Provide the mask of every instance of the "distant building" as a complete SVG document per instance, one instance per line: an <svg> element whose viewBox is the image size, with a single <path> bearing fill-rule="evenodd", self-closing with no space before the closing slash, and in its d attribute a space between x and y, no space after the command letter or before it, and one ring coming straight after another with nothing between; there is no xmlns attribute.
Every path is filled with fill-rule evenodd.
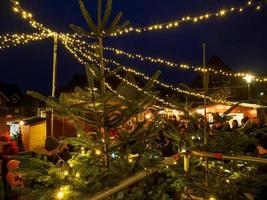
<svg viewBox="0 0 267 200"><path fill-rule="evenodd" d="M216 99L227 99L233 101L248 101L248 85L245 80L241 77L226 76L209 72L208 92L208 96L214 97ZM267 96L267 87L266 89L267 84L263 83L252 82L250 91L252 96L251 101L255 101L262 100ZM207 68L211 68L224 71L225 72L235 72L231 68L226 65L218 56L214 56L207 62ZM201 74L194 79L190 87L196 92L203 93L204 89L203 79L203 75Z"/></svg>
<svg viewBox="0 0 267 200"><path fill-rule="evenodd" d="M19 107L21 104L23 97L23 95L21 89L16 85L12 84L8 84L2 83L0 81L0 108L12 108Z"/></svg>

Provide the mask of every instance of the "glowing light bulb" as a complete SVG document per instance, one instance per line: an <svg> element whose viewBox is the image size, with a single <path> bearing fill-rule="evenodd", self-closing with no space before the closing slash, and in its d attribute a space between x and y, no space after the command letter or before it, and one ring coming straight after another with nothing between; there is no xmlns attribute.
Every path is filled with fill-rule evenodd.
<svg viewBox="0 0 267 200"><path fill-rule="evenodd" d="M69 174L67 170L65 170L64 173L65 177L66 176Z"/></svg>
<svg viewBox="0 0 267 200"><path fill-rule="evenodd" d="M129 158L131 159L128 159L128 162L131 163L133 162L133 159Z"/></svg>
<svg viewBox="0 0 267 200"><path fill-rule="evenodd" d="M25 124L24 121L20 121L19 124L21 126L23 126Z"/></svg>
<svg viewBox="0 0 267 200"><path fill-rule="evenodd" d="M56 199L59 199L60 200L64 198L64 193L62 191L58 191L56 195Z"/></svg>
<svg viewBox="0 0 267 200"><path fill-rule="evenodd" d="M97 150L95 151L96 155L101 155L101 151L99 150Z"/></svg>
<svg viewBox="0 0 267 200"><path fill-rule="evenodd" d="M76 178L79 178L81 176L79 175L81 174L77 173L75 174Z"/></svg>
<svg viewBox="0 0 267 200"><path fill-rule="evenodd" d="M19 9L16 7L14 7L13 10L15 12L19 12Z"/></svg>
<svg viewBox="0 0 267 200"><path fill-rule="evenodd" d="M221 16L223 16L227 13L226 12L225 10L221 10L220 13Z"/></svg>
<svg viewBox="0 0 267 200"><path fill-rule="evenodd" d="M248 84L250 84L254 78L255 77L249 74L247 74L244 78Z"/></svg>
<svg viewBox="0 0 267 200"><path fill-rule="evenodd" d="M216 197L212 196L210 196L208 200L216 200Z"/></svg>

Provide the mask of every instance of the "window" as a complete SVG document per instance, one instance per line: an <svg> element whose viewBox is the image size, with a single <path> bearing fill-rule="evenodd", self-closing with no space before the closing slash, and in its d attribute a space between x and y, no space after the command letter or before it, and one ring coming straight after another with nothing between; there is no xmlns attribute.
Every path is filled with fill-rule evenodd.
<svg viewBox="0 0 267 200"><path fill-rule="evenodd" d="M230 85L230 77L229 76L225 76L222 78L223 80L224 85Z"/></svg>
<svg viewBox="0 0 267 200"><path fill-rule="evenodd" d="M221 79L222 78L218 75L213 75L212 78L212 83L220 83Z"/></svg>

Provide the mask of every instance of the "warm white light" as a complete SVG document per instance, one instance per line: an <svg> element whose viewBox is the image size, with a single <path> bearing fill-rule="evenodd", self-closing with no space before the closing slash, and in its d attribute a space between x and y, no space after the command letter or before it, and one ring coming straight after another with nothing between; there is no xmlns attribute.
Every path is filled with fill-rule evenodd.
<svg viewBox="0 0 267 200"><path fill-rule="evenodd" d="M97 150L95 151L96 155L101 155L101 151L99 150Z"/></svg>
<svg viewBox="0 0 267 200"><path fill-rule="evenodd" d="M66 169L64 172L65 177L66 176L68 175L68 171Z"/></svg>
<svg viewBox="0 0 267 200"><path fill-rule="evenodd" d="M151 119L152 115L151 117L151 114L146 114L145 117L147 120Z"/></svg>
<svg viewBox="0 0 267 200"><path fill-rule="evenodd" d="M221 16L225 15L226 11L225 10L221 10L220 13Z"/></svg>
<svg viewBox="0 0 267 200"><path fill-rule="evenodd" d="M250 84L254 78L255 77L249 74L247 74L244 78L248 84Z"/></svg>
<svg viewBox="0 0 267 200"><path fill-rule="evenodd" d="M18 12L20 10L16 7L14 7L13 10L14 12Z"/></svg>
<svg viewBox="0 0 267 200"><path fill-rule="evenodd" d="M264 94L264 92L261 92L260 95L263 96Z"/></svg>
<svg viewBox="0 0 267 200"><path fill-rule="evenodd" d="M217 199L213 196L211 196L210 195L209 200L215 200Z"/></svg>
<svg viewBox="0 0 267 200"><path fill-rule="evenodd" d="M81 177L80 176L79 172L78 174L77 172L75 176L77 177L75 178L77 178Z"/></svg>
<svg viewBox="0 0 267 200"><path fill-rule="evenodd" d="M64 193L62 191L58 191L60 192L57 192L56 197L56 199L60 199L59 200L64 198Z"/></svg>
<svg viewBox="0 0 267 200"><path fill-rule="evenodd" d="M25 124L24 121L20 121L19 124L21 126L23 126Z"/></svg>

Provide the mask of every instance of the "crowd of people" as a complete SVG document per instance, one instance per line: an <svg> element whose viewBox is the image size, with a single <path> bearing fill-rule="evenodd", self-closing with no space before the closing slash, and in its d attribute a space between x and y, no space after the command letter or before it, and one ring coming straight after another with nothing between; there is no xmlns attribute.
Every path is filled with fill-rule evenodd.
<svg viewBox="0 0 267 200"><path fill-rule="evenodd" d="M185 136L189 131L203 132L205 125L209 136L212 137L219 131L228 132L232 134L245 134L254 137L258 142L249 147L251 151L257 150L259 157L267 158L267 135L264 134L264 131L259 134L258 135L257 130L267 128L265 124L260 122L256 117L251 119L244 117L239 125L238 120L232 120L231 124L227 121L217 121L213 123L206 123L203 117L195 120L193 126L188 120L182 119L178 120L176 116L171 116L165 119L173 124L171 127L176 129L177 133ZM24 187L21 175L12 171L14 169L19 168L20 162L16 160L11 160L10 155L18 154L19 149L15 141L11 139L9 135L5 134L0 137L0 149L1 171L4 193L4 200L15 200L19 198L16 193L11 191L16 188L22 188ZM169 138L165 137L163 132L166 130L161 130L159 134L157 142L162 151L163 157L169 157L176 153L173 144ZM51 160L56 159L52 156L53 151L57 151L57 154L62 154L62 157L67 154L68 149L65 145L63 149L59 142L54 139L48 138L46 145L47 151L51 153ZM122 130L109 129L109 134L111 138L116 138L121 130L126 131L131 132L136 128L136 124L131 121L122 126ZM263 186L261 195L255 199L267 199L267 188ZM258 174L267 174L267 165L259 168ZM166 129L171 128L166 125Z"/></svg>

